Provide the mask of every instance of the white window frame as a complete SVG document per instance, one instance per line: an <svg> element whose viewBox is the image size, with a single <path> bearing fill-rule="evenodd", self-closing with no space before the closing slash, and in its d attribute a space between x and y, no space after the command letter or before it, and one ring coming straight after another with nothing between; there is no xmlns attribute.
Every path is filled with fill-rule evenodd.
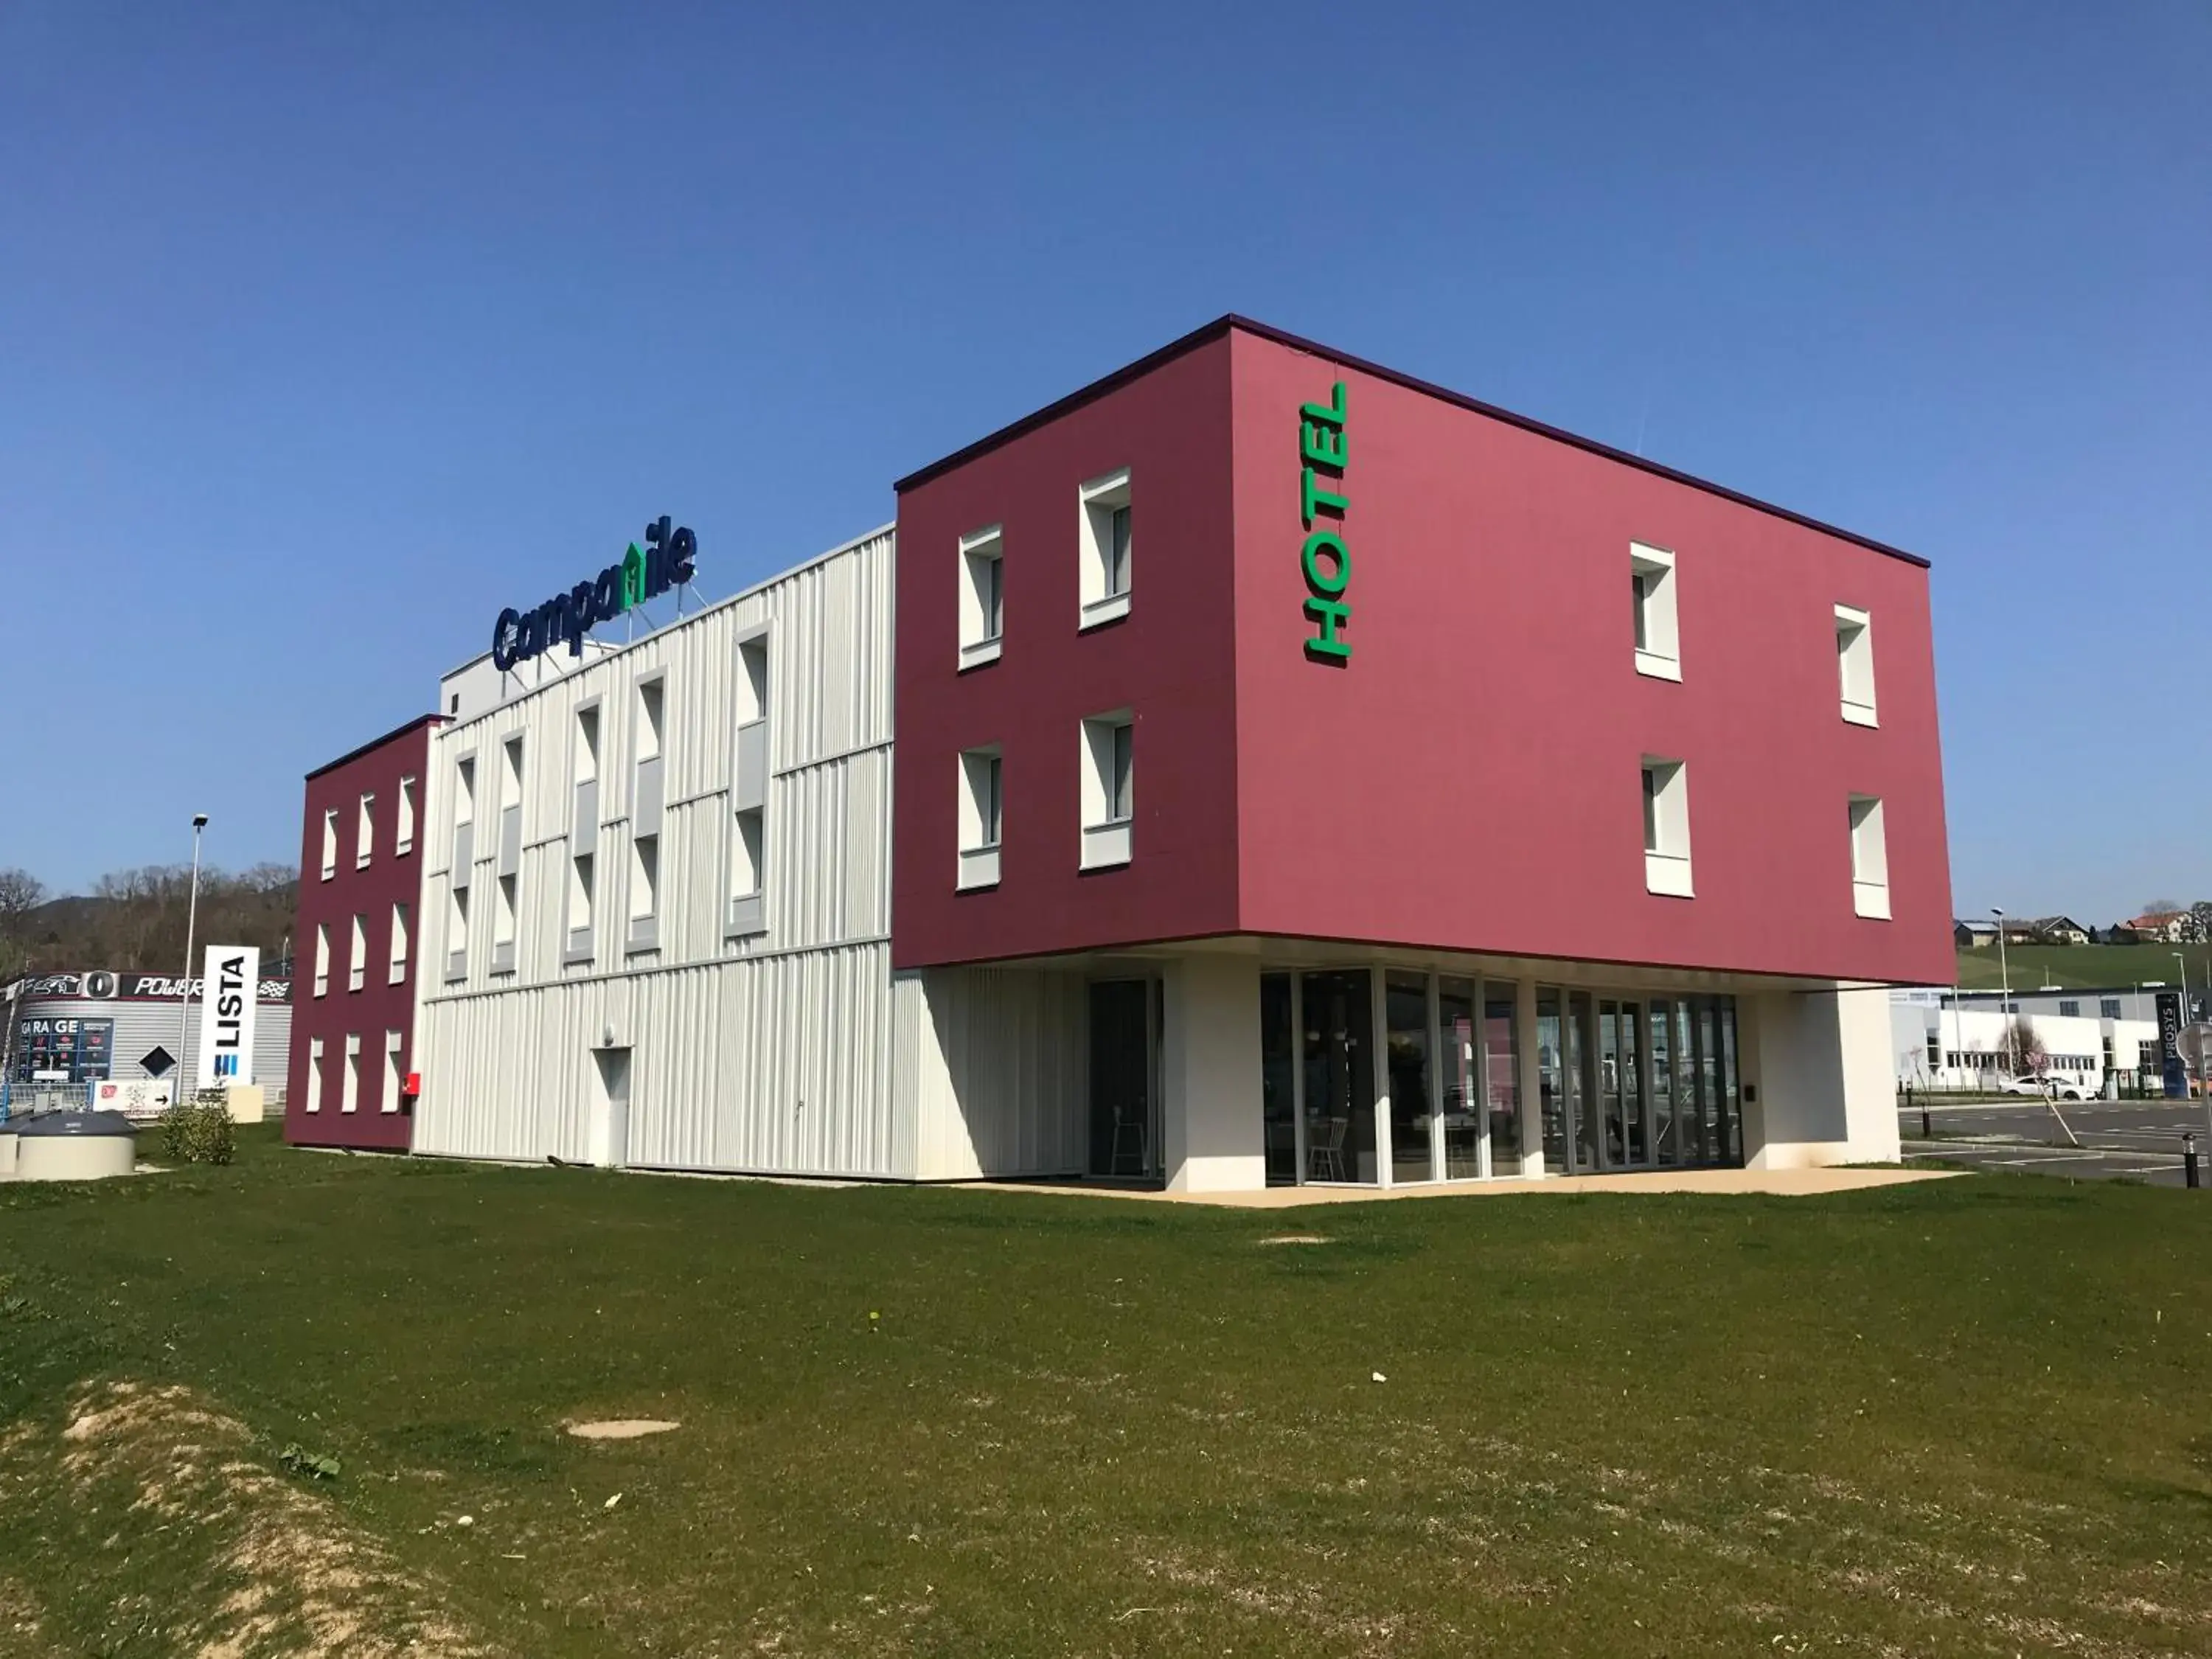
<svg viewBox="0 0 2212 1659"><path fill-rule="evenodd" d="M318 922L316 926L313 995L318 999L327 995L331 957L330 929L327 922Z"/></svg>
<svg viewBox="0 0 2212 1659"><path fill-rule="evenodd" d="M373 858L374 791L363 791L359 797L355 868L359 869L368 867Z"/></svg>
<svg viewBox="0 0 2212 1659"><path fill-rule="evenodd" d="M363 913L353 913L350 924L349 967L349 993L361 992L365 986L367 952L367 918Z"/></svg>
<svg viewBox="0 0 2212 1659"><path fill-rule="evenodd" d="M380 1110L386 1115L396 1115L399 1109L404 1075L399 1068L403 1035L398 1029L386 1028L384 1046L384 1088Z"/></svg>
<svg viewBox="0 0 2212 1659"><path fill-rule="evenodd" d="M358 1109L361 1039L359 1034L349 1033L345 1037L343 1049L343 1073L342 1084L341 1113L354 1114Z"/></svg>
<svg viewBox="0 0 2212 1659"><path fill-rule="evenodd" d="M1870 727L1878 726L1876 683L1870 612L1865 609L1838 604L1833 606L1841 714L1847 722Z"/></svg>
<svg viewBox="0 0 2212 1659"><path fill-rule="evenodd" d="M495 904L490 971L495 974L510 974L515 971L519 902L519 872L495 876Z"/></svg>
<svg viewBox="0 0 2212 1659"><path fill-rule="evenodd" d="M1892 915L1887 855L1885 811L1881 798L1854 793L1849 798L1849 819L1854 913L1862 918L1889 920Z"/></svg>
<svg viewBox="0 0 2212 1659"><path fill-rule="evenodd" d="M957 666L962 671L997 660L1001 654L1004 628L1004 526L994 525L960 537L959 644ZM998 616L991 616L994 598Z"/></svg>
<svg viewBox="0 0 2212 1659"><path fill-rule="evenodd" d="M337 862L337 808L331 807L325 809L323 815L320 879L326 881L335 878Z"/></svg>
<svg viewBox="0 0 2212 1659"><path fill-rule="evenodd" d="M957 887L963 890L994 887L1000 877L1000 848L1003 829L1003 760L1000 745L987 745L962 752L958 757L957 814L959 838Z"/></svg>
<svg viewBox="0 0 2212 1659"><path fill-rule="evenodd" d="M1132 509L1131 470L1124 468L1082 485L1079 490L1080 567L1079 629L1086 629L1115 621L1128 614L1133 582L1133 533L1132 528L1128 562L1118 591L1111 586L1110 560L1113 517L1116 509Z"/></svg>
<svg viewBox="0 0 2212 1659"><path fill-rule="evenodd" d="M1632 541L1630 545L1632 574L1638 589L1632 620L1640 626L1644 640L1634 647L1634 667L1640 675L1680 682L1681 672L1675 557L1672 550Z"/></svg>
<svg viewBox="0 0 2212 1659"><path fill-rule="evenodd" d="M387 983L395 985L403 983L406 976L410 949L410 906L405 901L396 901L392 907Z"/></svg>
<svg viewBox="0 0 2212 1659"><path fill-rule="evenodd" d="M1639 809L1644 826L1644 857L1647 890L1656 895L1693 898L1686 763L1679 758L1644 755L1641 760Z"/></svg>
<svg viewBox="0 0 2212 1659"><path fill-rule="evenodd" d="M1089 717L1081 722L1079 739L1082 820L1079 867L1091 869L1127 864L1133 857L1133 719L1132 710L1121 709ZM1129 731L1130 769L1126 784L1117 790L1115 732ZM1113 798L1118 792L1123 797L1117 804Z"/></svg>
<svg viewBox="0 0 2212 1659"><path fill-rule="evenodd" d="M310 1114L319 1114L321 1108L324 1058L324 1041L318 1036L308 1040L307 1089L305 1111Z"/></svg>
<svg viewBox="0 0 2212 1659"><path fill-rule="evenodd" d="M595 850L573 854L567 861L568 868L563 944L563 965L592 961L595 949L595 917L597 890L597 857Z"/></svg>
<svg viewBox="0 0 2212 1659"><path fill-rule="evenodd" d="M415 833L416 776L409 775L401 777L398 782L397 799L394 851L395 856L407 854L412 850Z"/></svg>
<svg viewBox="0 0 2212 1659"><path fill-rule="evenodd" d="M659 899L661 876L659 836L631 837L628 902L628 923L624 941L626 952L658 950ZM649 928L640 929L641 921L653 924Z"/></svg>

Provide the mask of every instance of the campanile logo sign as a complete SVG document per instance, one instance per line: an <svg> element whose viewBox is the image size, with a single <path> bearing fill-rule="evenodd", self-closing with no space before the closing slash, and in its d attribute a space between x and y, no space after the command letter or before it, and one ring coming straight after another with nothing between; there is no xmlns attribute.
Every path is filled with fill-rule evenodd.
<svg viewBox="0 0 2212 1659"><path fill-rule="evenodd" d="M198 1087L208 1088L253 1081L253 1049L259 985L258 947L210 945L206 949L195 1076Z"/></svg>

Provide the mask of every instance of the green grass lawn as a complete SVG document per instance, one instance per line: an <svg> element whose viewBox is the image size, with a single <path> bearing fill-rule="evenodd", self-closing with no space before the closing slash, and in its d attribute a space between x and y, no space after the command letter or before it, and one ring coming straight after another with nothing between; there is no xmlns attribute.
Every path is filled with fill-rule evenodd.
<svg viewBox="0 0 2212 1659"><path fill-rule="evenodd" d="M0 1656L170 1656L225 1635L231 1652L420 1653L786 1655L2144 1654L2212 1651L2211 1194L1986 1176L1817 1200L1545 1195L1238 1212L971 1190L827 1189L295 1154L257 1137L235 1164L76 1189L0 1187ZM607 1445L564 1437L564 1421L635 1414L680 1419L677 1433ZM288 1442L342 1462L337 1480L313 1486L278 1466ZM302 1644L308 1606L357 1609L350 1637Z"/></svg>
<svg viewBox="0 0 2212 1659"><path fill-rule="evenodd" d="M2179 989L2182 966L2173 959L2177 951L2186 954L2191 988L2199 988L2212 969L2212 951L2203 945L2179 946L2162 944L2111 945L2021 945L2006 947L2004 965L2009 969L2011 986L2015 992L2048 985L2067 988L2124 988L2160 980ZM1993 946L1958 951L1957 985L1966 989L1998 989L2002 983L1998 951Z"/></svg>

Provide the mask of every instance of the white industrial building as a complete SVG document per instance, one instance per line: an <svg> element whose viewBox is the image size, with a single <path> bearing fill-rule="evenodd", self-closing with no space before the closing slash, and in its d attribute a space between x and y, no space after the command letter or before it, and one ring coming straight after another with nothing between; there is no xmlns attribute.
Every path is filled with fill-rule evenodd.
<svg viewBox="0 0 2212 1659"><path fill-rule="evenodd" d="M2025 1019L2046 1055L2045 1074L2094 1093L2158 1075L2160 1047L2151 992L2049 991L2013 994L2008 1011L2003 994L1907 988L1892 993L1891 1021L1896 1082L1900 1088L1987 1089L2027 1070L2015 1049L2015 1023ZM2140 1005L2141 1018L2123 1012Z"/></svg>
<svg viewBox="0 0 2212 1659"><path fill-rule="evenodd" d="M892 532L886 527L641 640L441 727L434 741L424 903L443 906L442 956L425 959L417 1012L416 1152L470 1157L919 1180L1073 1172L1084 1167L1083 976L1035 969L892 971L890 948Z"/></svg>

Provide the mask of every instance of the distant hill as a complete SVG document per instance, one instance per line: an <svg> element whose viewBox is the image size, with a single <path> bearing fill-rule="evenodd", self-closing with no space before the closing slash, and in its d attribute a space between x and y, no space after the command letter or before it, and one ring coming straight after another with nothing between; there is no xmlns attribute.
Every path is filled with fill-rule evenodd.
<svg viewBox="0 0 2212 1659"><path fill-rule="evenodd" d="M2212 972L2212 949L2201 945L2013 945L2006 947L2004 960L2009 968L2011 988L2016 992L2047 985L2067 988L2118 988L2154 981L2179 985L2183 965L2175 960L2176 951L2185 953L2191 988L2200 986ZM1999 951L1994 945L1958 951L1957 984L1962 989L1998 989L2002 985Z"/></svg>
<svg viewBox="0 0 2212 1659"><path fill-rule="evenodd" d="M149 866L103 876L92 894L57 896L26 911L10 931L6 965L17 971L60 971L98 968L125 971L176 972L184 965L191 879L189 866ZM219 943L257 946L271 972L289 972L289 938L298 903L296 873L279 866L260 866L240 873L204 868L200 875L195 945Z"/></svg>

